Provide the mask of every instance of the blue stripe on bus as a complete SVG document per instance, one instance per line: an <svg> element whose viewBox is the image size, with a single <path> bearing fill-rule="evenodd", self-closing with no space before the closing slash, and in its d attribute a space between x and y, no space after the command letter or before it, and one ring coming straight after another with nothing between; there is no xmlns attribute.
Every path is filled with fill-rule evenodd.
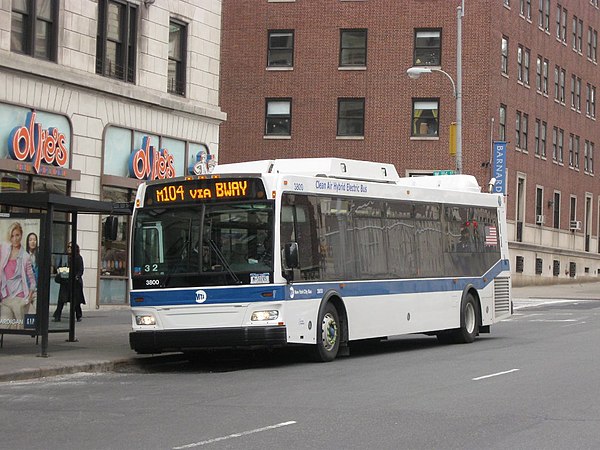
<svg viewBox="0 0 600 450"><path fill-rule="evenodd" d="M205 304L222 304L296 300L320 298L327 292L331 290L338 291L343 297L370 296L393 294L421 293L447 291L462 291L468 285L472 285L477 289L482 289L490 283L503 271L509 271L509 260L500 260L487 273L480 277L449 278L433 279L416 279L369 281L335 282L299 282L289 285L269 285L212 287L192 289L179 289L173 290L163 289L136 291L130 293L130 300L131 306L161 306Z"/></svg>

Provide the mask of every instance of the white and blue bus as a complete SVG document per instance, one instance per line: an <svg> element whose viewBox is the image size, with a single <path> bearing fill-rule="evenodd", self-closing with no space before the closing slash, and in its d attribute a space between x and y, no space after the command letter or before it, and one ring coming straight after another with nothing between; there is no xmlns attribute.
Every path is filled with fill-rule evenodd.
<svg viewBox="0 0 600 450"><path fill-rule="evenodd" d="M511 289L504 201L503 196L482 192L474 177L461 174L400 179L393 165L333 158L275 160L219 165L212 174L146 182L139 187L133 211L130 301L132 312L131 348L145 354L225 347L274 347L305 344L318 361L331 361L339 354L347 354L349 342L415 333L436 336L442 342L471 343L479 333L489 333L491 325L511 315Z"/></svg>

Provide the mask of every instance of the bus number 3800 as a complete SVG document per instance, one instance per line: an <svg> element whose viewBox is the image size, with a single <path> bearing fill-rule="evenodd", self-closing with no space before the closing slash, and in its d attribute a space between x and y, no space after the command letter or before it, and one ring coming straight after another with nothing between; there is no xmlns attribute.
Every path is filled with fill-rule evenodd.
<svg viewBox="0 0 600 450"><path fill-rule="evenodd" d="M145 281L147 286L152 286L159 285L159 283L160 283L158 279L150 279Z"/></svg>

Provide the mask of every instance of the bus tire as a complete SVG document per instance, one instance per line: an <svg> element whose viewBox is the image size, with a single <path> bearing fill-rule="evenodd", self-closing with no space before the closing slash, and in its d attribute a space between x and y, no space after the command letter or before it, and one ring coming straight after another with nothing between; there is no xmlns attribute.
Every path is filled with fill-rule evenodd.
<svg viewBox="0 0 600 450"><path fill-rule="evenodd" d="M314 360L318 362L329 362L334 360L337 356L340 344L341 335L341 331L338 311L332 303L328 302L321 307L318 319L317 328L316 344L313 349L312 354Z"/></svg>
<svg viewBox="0 0 600 450"><path fill-rule="evenodd" d="M473 342L478 333L479 325L479 317L477 303L474 297L471 293L467 293L461 303L460 320L460 328L456 329L439 331L436 335L438 340L441 344L448 344L471 343Z"/></svg>
<svg viewBox="0 0 600 450"><path fill-rule="evenodd" d="M461 304L461 316L460 323L461 325L459 329L455 331L455 341L458 343L472 343L475 339L478 333L479 321L480 323L477 303L474 297L471 293L467 293Z"/></svg>

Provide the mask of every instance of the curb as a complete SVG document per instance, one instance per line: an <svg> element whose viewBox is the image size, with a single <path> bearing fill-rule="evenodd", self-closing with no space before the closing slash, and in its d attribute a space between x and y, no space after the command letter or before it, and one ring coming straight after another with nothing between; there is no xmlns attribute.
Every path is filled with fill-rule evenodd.
<svg viewBox="0 0 600 450"><path fill-rule="evenodd" d="M78 373L97 373L114 371L116 368L137 365L138 360L134 359L121 359L121 360L76 364L46 368L28 369L21 370L13 373L0 374L0 382L4 382L21 381L63 375Z"/></svg>

